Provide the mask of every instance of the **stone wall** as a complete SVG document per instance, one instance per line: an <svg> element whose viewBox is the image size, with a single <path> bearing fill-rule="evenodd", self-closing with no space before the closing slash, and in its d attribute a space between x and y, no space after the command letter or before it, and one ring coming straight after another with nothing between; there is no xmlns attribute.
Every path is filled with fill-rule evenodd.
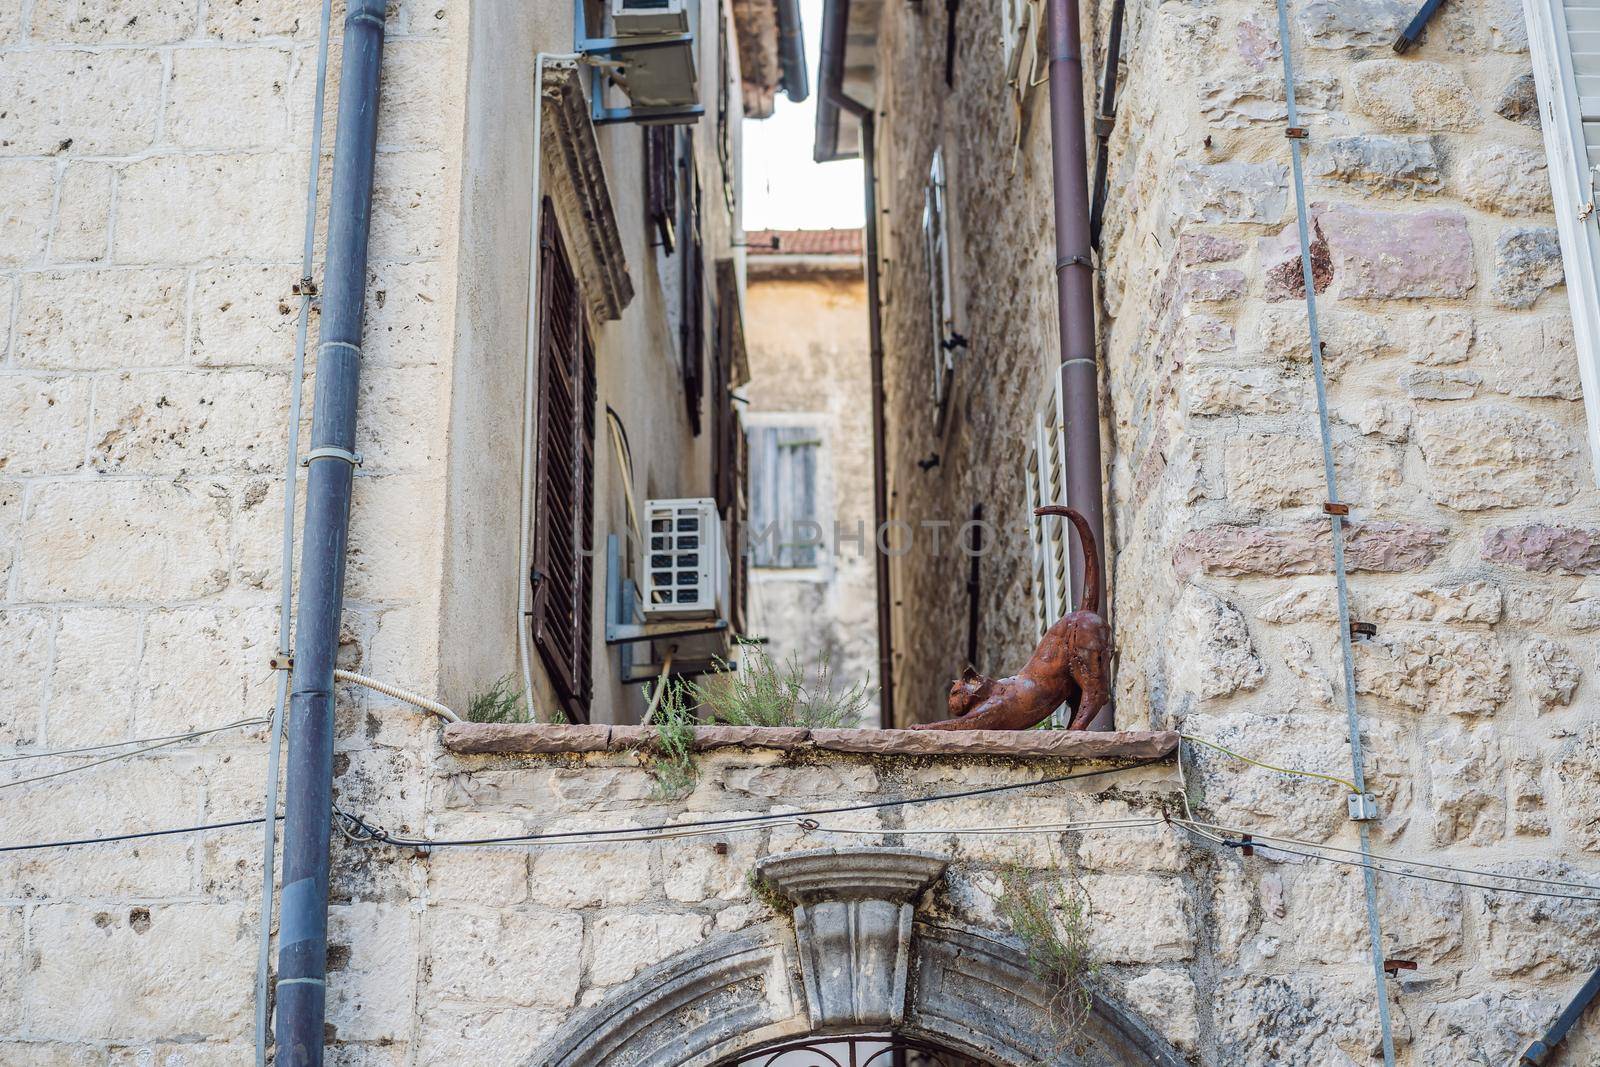
<svg viewBox="0 0 1600 1067"><path fill-rule="evenodd" d="M751 262L745 328L752 381L740 392L750 400L743 412L747 428L774 417L816 427L824 433L822 484L828 526L820 566L797 572L768 567L752 570L749 615L751 632L768 638L767 652L780 663L794 654L812 674L827 662L837 691L859 684L877 690L876 591L871 536L873 526L870 381L865 288L858 257L823 268L786 265L778 255L769 263ZM868 723L877 724L876 701L865 711Z"/></svg>

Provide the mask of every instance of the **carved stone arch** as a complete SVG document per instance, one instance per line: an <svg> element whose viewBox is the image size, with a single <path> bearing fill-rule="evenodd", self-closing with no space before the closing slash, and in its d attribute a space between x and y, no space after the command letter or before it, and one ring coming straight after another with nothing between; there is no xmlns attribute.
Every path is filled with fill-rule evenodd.
<svg viewBox="0 0 1600 1067"><path fill-rule="evenodd" d="M1017 946L982 932L914 920L915 900L943 873L943 857L895 847L789 853L762 861L757 871L796 905L793 925L777 920L716 938L645 971L566 1025L524 1067L710 1067L788 1038L810 1035L896 1032L1004 1067L1052 1064L1067 1067L1179 1067L1184 1061L1140 1020L1113 1001L1097 996L1088 1020L1071 1048L1062 1047L1051 1021L1052 990L1035 976Z"/></svg>

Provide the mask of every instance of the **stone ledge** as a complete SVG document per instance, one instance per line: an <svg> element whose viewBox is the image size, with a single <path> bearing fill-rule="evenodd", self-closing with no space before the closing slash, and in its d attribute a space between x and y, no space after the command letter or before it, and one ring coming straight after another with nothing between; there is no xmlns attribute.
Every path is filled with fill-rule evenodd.
<svg viewBox="0 0 1600 1067"><path fill-rule="evenodd" d="M1179 734L1171 731L1084 732L1060 730L998 731L919 731L895 729L824 729L696 726L693 747L697 752L729 747L777 749L784 751L820 750L871 755L1035 757L1076 760L1144 760L1169 758L1177 749ZM655 728L636 726L459 723L450 723L444 728L444 748L459 754L539 754L617 752L649 747L656 735Z"/></svg>

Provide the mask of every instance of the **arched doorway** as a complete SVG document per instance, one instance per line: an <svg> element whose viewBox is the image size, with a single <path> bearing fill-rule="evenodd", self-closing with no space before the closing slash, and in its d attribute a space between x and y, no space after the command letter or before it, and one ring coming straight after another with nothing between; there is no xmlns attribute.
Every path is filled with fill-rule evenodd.
<svg viewBox="0 0 1600 1067"><path fill-rule="evenodd" d="M943 1054L926 1067L1144 1067L1180 1067L1184 1060L1139 1019L1113 1001L1097 996L1085 1023L1065 1042L1051 1019L1052 989L1033 974L1018 947L988 932L915 920L916 901L942 874L945 858L908 849L866 848L791 853L761 861L757 873L796 904L792 923L781 919L722 936L645 971L561 1029L525 1067L830 1067L831 1044L879 1059L837 1060L844 1067L922 1067L909 1057ZM812 1061L764 1060L785 1049L814 1056Z"/></svg>

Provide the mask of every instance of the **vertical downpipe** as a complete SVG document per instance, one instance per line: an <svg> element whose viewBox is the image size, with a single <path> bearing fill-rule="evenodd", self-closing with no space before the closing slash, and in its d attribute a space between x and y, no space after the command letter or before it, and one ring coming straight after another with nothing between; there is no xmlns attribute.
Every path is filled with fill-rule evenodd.
<svg viewBox="0 0 1600 1067"><path fill-rule="evenodd" d="M1057 291L1060 328L1060 378L1065 419L1067 503L1083 515L1098 544L1102 561L1111 558L1104 534L1098 374L1091 251L1088 170L1079 9L1076 0L1049 0L1048 13L1050 111ZM1082 547L1074 530L1069 528L1072 589L1084 588ZM1090 729L1112 729L1113 712L1109 703L1106 712L1091 722ZM1107 589L1102 572L1100 589Z"/></svg>
<svg viewBox="0 0 1600 1067"><path fill-rule="evenodd" d="M379 80L385 27L385 0L350 0L344 25L343 54L331 191L302 554L291 711L277 976L276 1063L279 1067L321 1067L323 1059L334 713L333 673L339 636L354 467L354 439L377 128Z"/></svg>
<svg viewBox="0 0 1600 1067"><path fill-rule="evenodd" d="M878 540L885 536L889 517L887 479L885 398L875 157L875 120L870 108L858 113L864 176L866 285L869 310L869 349L873 459L874 538L878 639L878 668L880 692L880 727L895 727L893 671L892 609L889 557Z"/></svg>

